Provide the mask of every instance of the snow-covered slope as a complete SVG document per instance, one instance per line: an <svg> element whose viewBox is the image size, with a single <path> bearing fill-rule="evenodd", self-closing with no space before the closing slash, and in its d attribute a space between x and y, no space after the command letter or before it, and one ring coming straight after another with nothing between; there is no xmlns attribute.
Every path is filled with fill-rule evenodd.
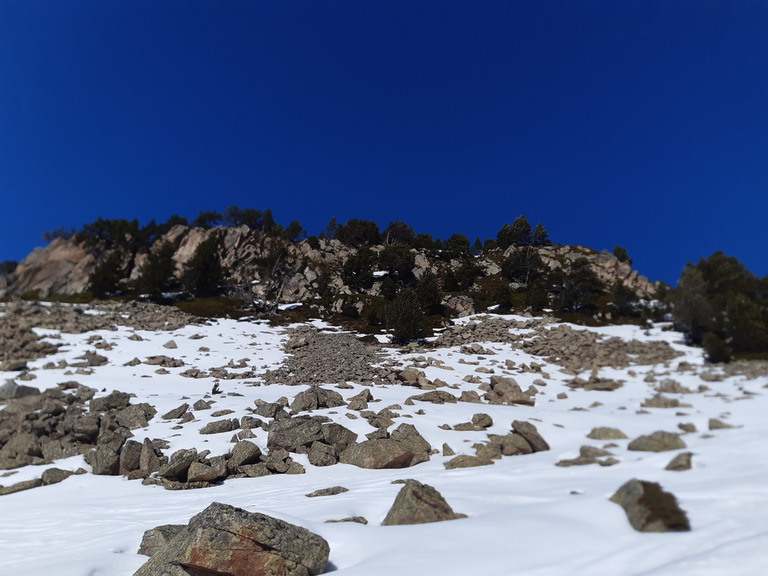
<svg viewBox="0 0 768 576"><path fill-rule="evenodd" d="M504 456L492 465L448 470L443 464L451 458L441 454L408 469L369 470L343 464L315 468L303 455L291 455L307 469L305 474L226 480L221 486L172 492L118 476L74 475L60 483L0 497L0 573L4 576L130 576L147 558L136 554L144 531L161 524L184 523L214 500L281 518L321 535L330 543L330 569L343 576L424 575L569 575L580 574L727 575L764 574L768 567L768 425L765 375L751 380L742 375L712 378L720 369L703 368L700 350L684 347L679 334L659 328L612 327L592 330L626 339L666 341L683 354L664 365L601 369L597 376L623 381L623 386L610 392L567 387L573 375L512 345L495 342L480 343L494 355L460 353L459 347L416 350L387 349L386 355L407 366L423 355L445 363L421 368L430 380L443 379L452 394L479 389L466 376L489 380L487 369L514 377L523 390L547 373L532 406L517 405L404 403L419 390L398 384L373 386L374 411L398 403L396 423L412 423L438 451L446 442L458 454L475 454L472 444L486 440L487 433L508 434L513 419L534 422L552 449L523 456ZM285 330L263 324L221 320L168 332L135 331L129 328L95 332L114 347L98 352L109 359L89 375L64 375L64 369L33 370L37 378L24 384L46 389L73 378L106 394L116 389L136 395L132 402L150 402L159 412L146 429L133 431L136 438L165 438L173 450L193 447L219 455L231 450L232 433L201 435L198 430L213 418L210 411L195 411L196 421L180 426L159 416L183 403L207 397L216 400L214 410L232 409L232 418L245 416L255 400L291 399L305 387L261 383L258 378L220 380L221 395L210 395L215 380L184 378L179 373L192 367L208 370L247 358L248 369L259 372L279 366L284 359ZM608 498L631 477L656 482L675 495L691 521L691 532L652 534L633 531L622 509ZM437 488L456 512L467 514L467 519L413 526L380 526L399 489L392 481L410 477ZM659 430L679 432L678 423L693 423L698 431L681 436L693 454L692 469L675 473L664 468L677 452L650 453L626 450L631 439ZM558 467L556 462L578 456L581 445L603 447L607 442L587 439L587 434L597 426L620 428L628 437L609 449L619 464ZM30 363L32 369L63 358L70 361L92 347L89 333L74 335L45 330L49 337L65 343L56 355ZM664 395L691 406L674 408L640 408L665 377L697 392ZM45 466L27 466L0 480L5 485L39 477L45 468L90 469L80 455ZM344 407L316 411L355 431L362 438L373 429L364 418L350 419ZM158 353L182 359L186 365L158 375L156 365L123 365ZM456 431L440 427L469 421L475 413L489 414L494 424L486 431ZM340 484L350 491L334 496L307 498L309 492ZM708 431L709 419L717 418L735 427ZM346 400L365 388L353 381L350 389L338 390ZM356 516L366 517L368 524L325 522ZM266 432L256 429L254 441L266 452ZM518 369L533 362L545 363L540 372ZM172 338L177 349L162 348ZM0 382L15 375L0 372ZM693 367L678 372L680 362ZM127 338L138 332L141 342Z"/></svg>

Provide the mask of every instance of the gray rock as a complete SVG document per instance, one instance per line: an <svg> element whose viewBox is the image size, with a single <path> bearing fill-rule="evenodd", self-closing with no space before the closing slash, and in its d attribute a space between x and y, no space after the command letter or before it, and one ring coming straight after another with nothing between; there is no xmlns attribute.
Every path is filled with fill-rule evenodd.
<svg viewBox="0 0 768 576"><path fill-rule="evenodd" d="M43 485L42 479L34 479L30 480L19 482L7 487L0 486L0 496L6 495L10 494L35 488Z"/></svg>
<svg viewBox="0 0 768 576"><path fill-rule="evenodd" d="M335 465L338 461L338 451L335 447L319 442L313 442L308 453L308 457L309 461L312 465L321 467Z"/></svg>
<svg viewBox="0 0 768 576"><path fill-rule="evenodd" d="M168 420L180 418L188 411L189 407L189 403L184 403L178 407L169 411L162 416L162 418Z"/></svg>
<svg viewBox="0 0 768 576"><path fill-rule="evenodd" d="M119 453L108 445L101 445L91 451L86 453L84 457L86 462L92 467L93 474L98 475L110 475L115 476L119 474Z"/></svg>
<svg viewBox="0 0 768 576"><path fill-rule="evenodd" d="M177 535L187 527L183 525L163 525L149 530L144 533L140 546L136 553L151 557L162 548Z"/></svg>
<svg viewBox="0 0 768 576"><path fill-rule="evenodd" d="M665 468L665 470L676 471L681 471L690 470L692 466L692 452L683 452L676 455L669 463Z"/></svg>
<svg viewBox="0 0 768 576"><path fill-rule="evenodd" d="M550 447L546 441L541 437L537 430L536 426L528 422L516 420L512 422L512 427L514 431L522 436L528 443L534 452L548 451Z"/></svg>
<svg viewBox="0 0 768 576"><path fill-rule="evenodd" d="M331 408L345 405L343 398L339 393L332 390L328 390L314 385L296 395L290 407L295 412L320 409L321 408Z"/></svg>
<svg viewBox="0 0 768 576"><path fill-rule="evenodd" d="M642 451L659 452L686 448L686 444L677 434L663 431L656 431L649 435L641 436L629 442L628 449L632 451Z"/></svg>
<svg viewBox="0 0 768 576"><path fill-rule="evenodd" d="M710 431L722 429L728 429L735 427L720 420L716 418L711 418L708 422L708 428Z"/></svg>
<svg viewBox="0 0 768 576"><path fill-rule="evenodd" d="M433 487L414 480L406 480L404 485L401 489L382 523L382 526L419 524L466 518L466 514L456 514L438 491Z"/></svg>
<svg viewBox="0 0 768 576"><path fill-rule="evenodd" d="M200 434L215 434L227 432L230 432L239 428L239 419L224 419L210 422L200 429Z"/></svg>
<svg viewBox="0 0 768 576"><path fill-rule="evenodd" d="M61 482L66 479L70 476L74 474L74 472L60 469L58 468L50 468L43 472L41 478L43 485L50 485L55 484Z"/></svg>
<svg viewBox="0 0 768 576"><path fill-rule="evenodd" d="M183 482L187 480L187 472L193 462L198 461L198 453L196 449L182 449L175 452L171 455L169 462L158 471L159 475L167 479L176 480Z"/></svg>
<svg viewBox="0 0 768 576"><path fill-rule="evenodd" d="M113 409L121 409L127 407L130 401L130 395L127 393L117 391L113 391L107 396L99 398L95 398L90 401L89 408L91 412L104 412Z"/></svg>
<svg viewBox="0 0 768 576"><path fill-rule="evenodd" d="M270 424L267 442L268 449L281 448L296 453L307 453L312 443L323 439L322 420L305 415L281 420L275 420Z"/></svg>
<svg viewBox="0 0 768 576"><path fill-rule="evenodd" d="M119 475L126 475L135 470L140 469L141 461L142 444L134 440L127 440L124 444L120 452L119 463Z"/></svg>
<svg viewBox="0 0 768 576"><path fill-rule="evenodd" d="M307 497L316 497L336 495L349 491L348 489L342 486L335 486L330 488L320 489L305 495Z"/></svg>
<svg viewBox="0 0 768 576"><path fill-rule="evenodd" d="M513 432L513 433L506 435L497 435L489 434L487 438L501 446L501 452L503 456L521 455L533 453L533 449L527 440L522 435Z"/></svg>
<svg viewBox="0 0 768 576"><path fill-rule="evenodd" d="M587 437L587 438L595 440L612 440L625 439L628 437L617 428L603 427L596 427L591 430Z"/></svg>
<svg viewBox="0 0 768 576"><path fill-rule="evenodd" d="M0 400L6 400L27 397L27 396L40 395L40 390L34 387L16 384L13 380L9 380L0 386Z"/></svg>
<svg viewBox="0 0 768 576"><path fill-rule="evenodd" d="M407 399L410 401L414 401L428 402L436 404L453 403L459 402L457 397L443 390L434 390L418 395L412 396Z"/></svg>
<svg viewBox="0 0 768 576"><path fill-rule="evenodd" d="M257 463L262 454L261 449L254 443L246 441L239 441L234 446L228 462L228 467L235 470L238 466L253 464Z"/></svg>
<svg viewBox="0 0 768 576"><path fill-rule="evenodd" d="M186 481L191 483L198 482L206 482L208 483L216 481L221 475L219 471L208 465L197 461L193 461L186 472Z"/></svg>
<svg viewBox="0 0 768 576"><path fill-rule="evenodd" d="M340 453L357 440L358 435L340 424L334 423L322 424L323 441L327 444L335 447L338 452Z"/></svg>
<svg viewBox="0 0 768 576"><path fill-rule="evenodd" d="M251 512L214 502L202 512L192 518L187 526L152 555L148 562L137 571L134 576L213 574L224 576L270 575L275 576L311 576L325 572L330 548L325 540L305 529L265 515Z"/></svg>
<svg viewBox="0 0 768 576"><path fill-rule="evenodd" d="M489 391L485 393L484 397L490 404L517 404L534 406L535 402L533 396L535 389L523 392L515 380L511 377L497 376L495 375L490 377L490 387Z"/></svg>
<svg viewBox="0 0 768 576"><path fill-rule="evenodd" d="M487 414L481 413L477 413L472 416L472 423L476 426L483 428L488 428L493 425L493 421L491 417Z"/></svg>
<svg viewBox="0 0 768 576"><path fill-rule="evenodd" d="M491 459L470 455L459 455L444 463L445 469L451 469L473 467L489 465L495 463Z"/></svg>
<svg viewBox="0 0 768 576"><path fill-rule="evenodd" d="M658 483L632 479L626 483L609 499L613 502L618 504L624 509L630 523L635 530L642 532L673 532L690 531L690 525L686 514L678 505L675 497L670 493L664 491Z"/></svg>

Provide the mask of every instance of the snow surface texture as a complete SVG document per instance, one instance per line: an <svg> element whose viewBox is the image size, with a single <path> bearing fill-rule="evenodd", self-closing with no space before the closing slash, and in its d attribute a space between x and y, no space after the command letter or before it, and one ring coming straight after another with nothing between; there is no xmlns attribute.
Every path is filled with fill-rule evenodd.
<svg viewBox="0 0 768 576"><path fill-rule="evenodd" d="M172 491L119 477L75 475L60 483L0 497L0 573L4 576L129 576L148 559L136 553L144 531L161 524L184 523L214 500L277 517L319 533L331 546L329 570L342 576L440 575L552 575L596 574L625 575L739 575L768 573L768 455L764 445L768 430L766 378L728 377L719 382L703 381L701 351L682 345L680 333L626 326L592 330L628 339L668 341L684 355L665 365L600 370L599 376L623 380L625 386L613 391L571 390L564 383L572 378L552 363L541 368L550 375L532 407L461 403L404 405L404 400L420 391L399 385L373 387L376 411L395 403L402 405L397 423L413 423L435 449L447 443L459 454L474 454L472 444L486 440L486 432L443 430L439 426L470 421L473 414L483 412L494 418L489 433L508 434L512 420L530 420L550 445L551 451L502 458L490 466L446 470L441 453L416 467L394 470L368 470L342 464L322 468L310 465L305 456L291 455L305 466L307 474L235 479L207 489ZM114 345L112 351L99 350L110 362L74 378L106 395L114 389L137 395L131 402L151 402L159 412L146 429L134 431L135 439L162 438L171 443L167 455L180 448L210 449L213 455L229 452L232 433L199 435L212 411L195 411L198 420L175 430L178 421L164 421L160 415L184 402L192 403L210 394L214 379L188 379L177 375L191 366L205 370L247 357L249 369L271 369L283 362L286 331L263 324L220 320L205 326L191 326L172 332L138 332L144 341L129 341L133 329L95 332ZM691 521L691 533L639 533L632 529L623 510L608 498L630 478L654 481L675 495ZM473 365L458 361L478 361L450 347L404 354L393 348L384 353L406 365L419 354L442 360L454 370L426 367L427 377L446 381L452 394L479 389L462 378L472 374L487 382L489 374L475 372L479 366L492 367L499 375L507 358L519 364L544 361L505 344L480 343L495 352ZM466 519L415 526L380 526L400 487L391 481L410 477L436 487L456 512L469 515ZM679 422L693 422L699 432L682 436L693 456L693 469L679 473L664 468L679 451L656 453L627 451L629 440L659 430L677 432ZM232 409L241 418L257 398L272 402L283 396L292 399L304 386L254 385L255 380L223 380L213 410ZM629 437L610 450L620 462L613 466L555 467L559 460L576 458L582 445L602 447L607 443L585 438L597 426L618 427ZM674 379L693 390L705 383L709 392L670 396L692 407L641 410L640 404L655 393L647 374ZM33 369L60 359L72 360L93 347L85 342L93 333L74 335L45 330L45 335L65 344L57 354L29 364ZM28 466L0 481L4 485L39 477L46 468L89 469L81 456L43 466ZM122 366L131 359L166 353L187 363L161 376L152 365ZM317 410L361 435L373 430L364 419L347 419L345 407ZM44 389L73 378L59 370L35 370L38 379L23 383ZM350 490L338 495L307 499L306 494L339 484ZM524 391L540 374L514 372L513 376ZM736 427L708 432L709 418L718 418ZM369 525L325 522L355 516L365 516ZM681 360L693 364L699 373L675 371ZM353 389L339 390L346 400L365 388L352 382ZM257 444L266 452L266 432L255 429ZM172 338L179 345L174 351L161 346ZM0 382L15 375L0 372Z"/></svg>

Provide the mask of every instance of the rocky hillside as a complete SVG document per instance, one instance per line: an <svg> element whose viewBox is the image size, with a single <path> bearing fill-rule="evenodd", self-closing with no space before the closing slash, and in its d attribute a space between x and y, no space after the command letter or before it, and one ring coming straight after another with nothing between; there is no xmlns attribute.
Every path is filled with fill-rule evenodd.
<svg viewBox="0 0 768 576"><path fill-rule="evenodd" d="M356 294L375 297L381 296L384 272L373 273L373 281L352 286L344 267L361 250L334 239L315 238L293 242L266 236L245 226L206 229L177 225L154 240L149 250L122 253L120 286L126 287L140 278L150 254L159 251L162 246L171 246L175 278L180 278L202 244L215 236L220 239L218 255L224 274L222 281L227 287L252 286L254 298L266 298L278 267L280 276L280 302L303 302L326 299L337 312L341 310L345 296ZM417 281L429 272L439 278L458 269L470 257L478 276L468 291L480 292L483 279L501 278L503 262L520 249L535 250L544 266L551 271L559 270L567 272L575 261L586 257L590 268L607 288L621 284L641 298L651 298L658 287L608 251L598 252L581 246L546 245L484 250L481 255L447 258L436 251L410 248L412 259L412 275ZM0 296L36 295L43 298L58 295L74 295L86 292L92 275L99 265L105 263L116 249L105 244L86 243L77 236L69 239L57 238L46 247L36 249L20 263L13 274L6 275L0 285ZM380 245L370 247L374 261L386 248Z"/></svg>

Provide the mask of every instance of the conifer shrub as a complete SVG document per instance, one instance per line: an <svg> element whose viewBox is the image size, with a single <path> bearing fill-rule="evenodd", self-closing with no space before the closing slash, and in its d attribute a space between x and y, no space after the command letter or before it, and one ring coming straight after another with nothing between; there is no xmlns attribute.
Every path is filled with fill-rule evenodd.
<svg viewBox="0 0 768 576"><path fill-rule="evenodd" d="M199 298L214 296L218 293L219 286L223 278L223 273L219 253L221 241L218 235L214 233L211 237L199 244L193 256L187 264L182 279L182 285L193 296Z"/></svg>
<svg viewBox="0 0 768 576"><path fill-rule="evenodd" d="M96 298L105 298L106 296L119 290L121 275L121 271L124 255L122 250L118 249L111 252L105 260L96 266L89 279L88 291Z"/></svg>
<svg viewBox="0 0 768 576"><path fill-rule="evenodd" d="M404 344L423 337L425 333L425 318L416 293L412 288L402 288L392 302L387 305L385 315L386 327L392 331L392 342L398 344Z"/></svg>
<svg viewBox="0 0 768 576"><path fill-rule="evenodd" d="M373 272L377 263L377 256L375 252L367 246L360 246L355 253L349 256L342 269L342 274L344 282L354 289L363 290L371 288L374 281Z"/></svg>

